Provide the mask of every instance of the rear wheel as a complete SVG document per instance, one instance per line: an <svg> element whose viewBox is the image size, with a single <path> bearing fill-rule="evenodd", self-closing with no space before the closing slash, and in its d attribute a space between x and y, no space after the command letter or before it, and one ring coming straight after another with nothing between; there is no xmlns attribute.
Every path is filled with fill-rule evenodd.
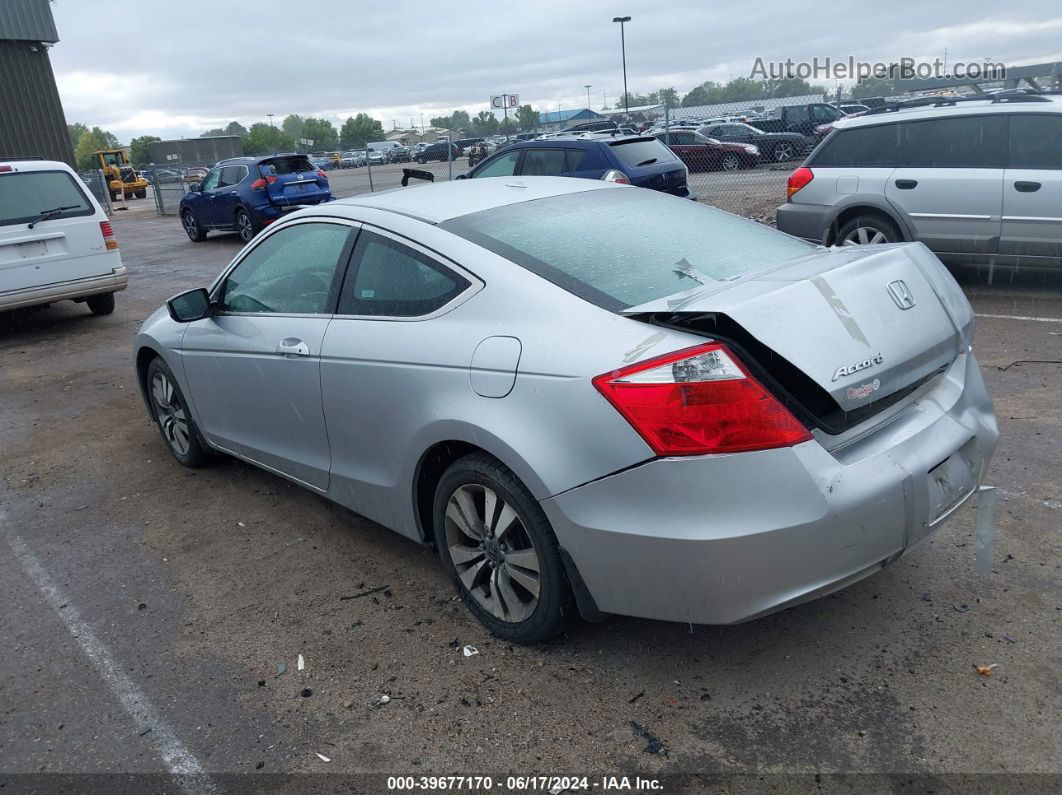
<svg viewBox="0 0 1062 795"><path fill-rule="evenodd" d="M199 433L191 416L187 409L187 405L172 373L164 361L157 357L151 361L147 371L147 390L151 401L152 413L167 447L178 462L187 467L200 467L209 462L210 456L205 445L201 443Z"/></svg>
<svg viewBox="0 0 1062 795"><path fill-rule="evenodd" d="M241 240L245 243L249 242L254 236L255 230L249 214L242 208L237 211L235 220L236 230Z"/></svg>
<svg viewBox="0 0 1062 795"><path fill-rule="evenodd" d="M774 159L778 162L784 162L793 159L795 152L794 146L788 142L780 142L774 149Z"/></svg>
<svg viewBox="0 0 1062 795"><path fill-rule="evenodd" d="M739 157L734 153L728 153L723 158L721 164L722 169L727 171L736 170L741 167L741 162Z"/></svg>
<svg viewBox="0 0 1062 795"><path fill-rule="evenodd" d="M443 565L466 606L489 631L506 640L526 644L540 643L562 632L575 612L574 599L561 563L558 542L540 505L512 472L486 454L473 454L457 461L445 471L436 489L433 514L435 535Z"/></svg>
<svg viewBox="0 0 1062 795"><path fill-rule="evenodd" d="M147 192L146 188L142 189L138 189L135 193L136 198L141 199L146 198Z"/></svg>
<svg viewBox="0 0 1062 795"><path fill-rule="evenodd" d="M202 242L206 237L206 232L198 223L193 213L189 210L185 210L182 214L182 224L189 238L194 242Z"/></svg>
<svg viewBox="0 0 1062 795"><path fill-rule="evenodd" d="M118 193L114 191L110 191L109 194L109 198L111 203L117 202L118 198Z"/></svg>
<svg viewBox="0 0 1062 795"><path fill-rule="evenodd" d="M885 217L875 213L868 213L855 216L841 226L838 231L836 241L838 245L847 246L891 243L901 241L901 236L895 225Z"/></svg>
<svg viewBox="0 0 1062 795"><path fill-rule="evenodd" d="M105 293L92 296L85 299L87 305L93 315L100 316L109 315L114 311L115 305L115 298L114 293Z"/></svg>

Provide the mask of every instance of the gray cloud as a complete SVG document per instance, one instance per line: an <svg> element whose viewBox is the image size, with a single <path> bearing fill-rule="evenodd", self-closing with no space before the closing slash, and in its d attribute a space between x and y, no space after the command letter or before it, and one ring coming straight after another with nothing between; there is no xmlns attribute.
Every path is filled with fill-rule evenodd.
<svg viewBox="0 0 1062 795"><path fill-rule="evenodd" d="M371 112L388 127L462 107L473 113L485 109L488 95L509 90L541 110L586 105L585 84L593 85L593 107L601 106L603 90L614 100L622 89L617 12L633 16L626 30L630 90L643 93L671 84L683 93L702 81L747 75L756 57L772 60L824 57L890 61L901 56L932 59L948 48L950 60L980 60L987 56L1010 63L1061 59L1062 10L1054 0L1022 0L1003 7L994 2L959 0L914 4L855 3L844 5L773 0L756 4L692 2L557 2L359 3L323 0L299 4L244 0L146 0L103 4L72 0L57 0L53 7L61 38L51 54L68 119L106 127L125 139L139 134L190 135L233 119L247 124L294 112L339 118L361 111Z"/></svg>

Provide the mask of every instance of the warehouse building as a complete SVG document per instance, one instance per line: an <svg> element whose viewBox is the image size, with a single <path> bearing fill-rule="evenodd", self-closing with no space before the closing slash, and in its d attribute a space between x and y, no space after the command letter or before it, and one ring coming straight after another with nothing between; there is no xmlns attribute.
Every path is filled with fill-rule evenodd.
<svg viewBox="0 0 1062 795"><path fill-rule="evenodd" d="M0 0L0 157L27 157L36 156L73 163L73 149L70 141L65 118L49 57L49 49L59 40L48 0Z"/></svg>

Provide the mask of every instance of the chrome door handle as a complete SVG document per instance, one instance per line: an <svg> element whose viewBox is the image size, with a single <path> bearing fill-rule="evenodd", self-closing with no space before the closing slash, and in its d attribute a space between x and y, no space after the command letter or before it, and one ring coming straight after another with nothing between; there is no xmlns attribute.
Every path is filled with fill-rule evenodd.
<svg viewBox="0 0 1062 795"><path fill-rule="evenodd" d="M275 352L290 358L302 356L309 356L310 352L308 345L298 338L290 337L282 340L278 345Z"/></svg>

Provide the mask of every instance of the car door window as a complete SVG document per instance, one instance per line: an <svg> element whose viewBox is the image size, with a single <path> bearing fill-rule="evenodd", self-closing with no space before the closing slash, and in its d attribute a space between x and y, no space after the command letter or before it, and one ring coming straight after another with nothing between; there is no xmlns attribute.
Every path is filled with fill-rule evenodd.
<svg viewBox="0 0 1062 795"><path fill-rule="evenodd" d="M444 306L469 286L468 280L413 248L372 232L362 231L355 247L351 268L341 292L338 313L344 315L397 317L415 317L428 314Z"/></svg>
<svg viewBox="0 0 1062 795"><path fill-rule="evenodd" d="M215 190L218 186L221 174L221 169L212 169L202 181L201 184L201 192L207 192Z"/></svg>
<svg viewBox="0 0 1062 795"><path fill-rule="evenodd" d="M513 175L522 150L517 150L512 152L500 155L496 159L484 164L482 168L477 170L474 175L476 177L486 177L509 176Z"/></svg>
<svg viewBox="0 0 1062 795"><path fill-rule="evenodd" d="M221 188L235 185L242 181L247 172L246 167L242 166L229 166L221 169L220 176L217 187Z"/></svg>
<svg viewBox="0 0 1062 795"><path fill-rule="evenodd" d="M256 245L226 278L220 303L222 311L244 313L326 314L331 311L332 286L344 247L351 232L351 226L322 222L298 223L279 230Z"/></svg>
<svg viewBox="0 0 1062 795"><path fill-rule="evenodd" d="M1003 168L1005 156L1004 148L1006 121L1002 115L986 116L968 116L936 119L911 123L915 135L912 156L907 164L912 167L935 168Z"/></svg>
<svg viewBox="0 0 1062 795"><path fill-rule="evenodd" d="M902 164L901 156L907 125L898 123L888 123L879 125L842 129L829 139L811 162L811 165L823 167L895 167Z"/></svg>
<svg viewBox="0 0 1062 795"><path fill-rule="evenodd" d="M581 168L586 156L586 151L579 149L566 149L567 169L569 174L575 173Z"/></svg>
<svg viewBox="0 0 1062 795"><path fill-rule="evenodd" d="M1009 167L1016 169L1047 169L1058 170L1062 169L1062 115L1015 115L1010 118L1009 149Z"/></svg>
<svg viewBox="0 0 1062 795"><path fill-rule="evenodd" d="M520 175L531 176L559 176L567 173L567 164L564 149L528 149L525 153Z"/></svg>

